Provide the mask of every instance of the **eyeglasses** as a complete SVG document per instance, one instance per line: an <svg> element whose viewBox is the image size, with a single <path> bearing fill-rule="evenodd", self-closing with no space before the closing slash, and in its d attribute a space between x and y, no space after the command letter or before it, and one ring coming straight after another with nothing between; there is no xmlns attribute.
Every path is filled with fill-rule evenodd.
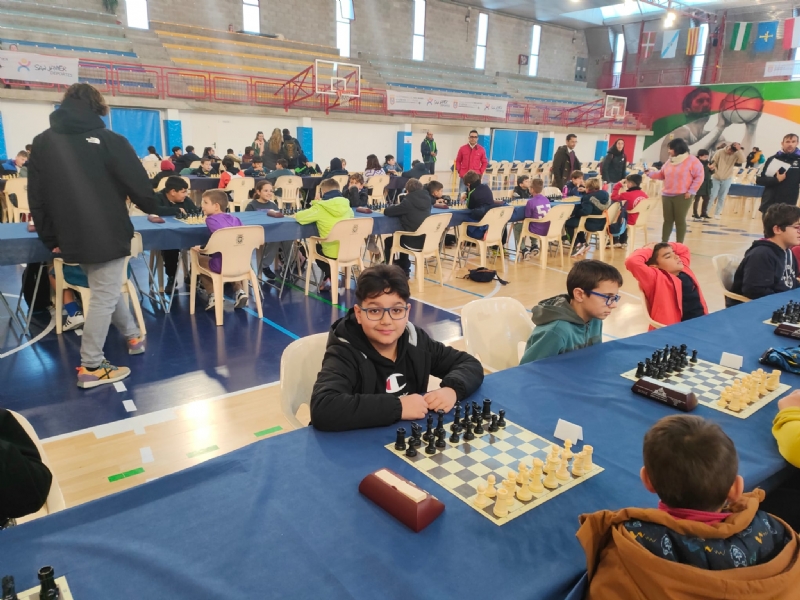
<svg viewBox="0 0 800 600"><path fill-rule="evenodd" d="M470 139L475 138L476 140L478 136L476 135L470 135L469 137Z"/></svg>
<svg viewBox="0 0 800 600"><path fill-rule="evenodd" d="M603 294L595 291L583 290L588 294L597 296L605 299L606 306L611 306L611 304L617 303L621 300L621 296L617 294Z"/></svg>
<svg viewBox="0 0 800 600"><path fill-rule="evenodd" d="M408 310L408 306L395 306L387 308L370 307L368 308L358 305L360 309L366 316L369 321L380 321L387 312L392 320L402 320L406 315Z"/></svg>

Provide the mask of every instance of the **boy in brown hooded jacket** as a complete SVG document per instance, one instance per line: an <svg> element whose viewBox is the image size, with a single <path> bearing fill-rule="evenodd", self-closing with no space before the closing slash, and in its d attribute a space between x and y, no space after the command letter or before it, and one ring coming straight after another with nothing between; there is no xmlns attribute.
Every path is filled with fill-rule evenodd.
<svg viewBox="0 0 800 600"><path fill-rule="evenodd" d="M743 494L743 479L738 473L738 457L733 443L717 424L695 416L675 415L660 419L644 437L644 465L640 474L644 486L661 499L657 509L632 508L582 515L578 538L586 553L589 583L586 600L610 599L619 600L776 600L800 597L800 554L797 534L781 520L758 509L765 492L758 490Z"/></svg>

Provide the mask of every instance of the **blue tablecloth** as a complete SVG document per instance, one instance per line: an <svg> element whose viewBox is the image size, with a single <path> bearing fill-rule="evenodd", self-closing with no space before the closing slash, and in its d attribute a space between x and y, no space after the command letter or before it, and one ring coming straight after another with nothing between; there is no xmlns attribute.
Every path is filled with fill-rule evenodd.
<svg viewBox="0 0 800 600"><path fill-rule="evenodd" d="M754 197L759 198L763 195L764 187L759 185L737 184L732 184L728 193L731 196Z"/></svg>
<svg viewBox="0 0 800 600"><path fill-rule="evenodd" d="M205 225L186 225L171 217L165 217L165 224L150 223L146 216L131 217L135 230L141 233L145 250L173 249L182 249L205 244L210 235ZM28 232L26 223L14 223L12 224L0 224L0 266L52 260L52 255L41 242L36 233ZM300 226L293 217L272 218L261 212L241 212L236 214L244 225L263 225L266 241L289 241L318 235L316 224ZM400 229L400 219L395 217L386 217L381 213L364 214L356 212L355 217L371 217L375 218L374 233L379 234L391 233ZM452 210L451 227L471 220L467 209ZM524 206L515 206L512 220L518 221L524 219ZM443 212L433 208L434 213Z"/></svg>
<svg viewBox="0 0 800 600"><path fill-rule="evenodd" d="M375 599L507 598L538 600L563 600L585 572L585 558L575 537L580 513L631 506L656 506L657 498L645 491L639 479L643 435L658 418L675 413L664 405L631 394L631 382L619 376L656 348L684 342L703 358L717 362L723 350L745 356L743 371L757 369L757 357L769 346L789 343L761 321L789 299L800 300L800 292L788 292L638 336L607 343L490 375L472 399L492 398L494 411L505 407L508 418L550 439L559 417L583 426L586 443L594 445L594 460L606 471L499 528L383 447L394 440L394 427L329 434L308 428L263 441L158 480L0 533L0 572L15 575L18 590L35 586L37 568L53 564L57 575L66 574L75 599L106 597L111 589L117 599L161 598L180 599L210 598ZM418 535L411 532L356 491L362 477L385 466L394 470L440 498L447 506L440 518ZM777 407L772 403L744 421L701 406L693 413L719 422L736 443L747 489L785 469L769 430ZM800 381L798 376L783 374L781 380L794 386Z"/></svg>
<svg viewBox="0 0 800 600"><path fill-rule="evenodd" d="M212 178L189 176L190 182L190 190L205 191L209 189L216 189L219 185L219 178ZM302 176L302 188L308 190L315 189L323 179L321 177L307 176ZM397 176L391 177L386 189L391 190L400 190L404 189L407 178ZM265 178L255 178L255 183Z"/></svg>

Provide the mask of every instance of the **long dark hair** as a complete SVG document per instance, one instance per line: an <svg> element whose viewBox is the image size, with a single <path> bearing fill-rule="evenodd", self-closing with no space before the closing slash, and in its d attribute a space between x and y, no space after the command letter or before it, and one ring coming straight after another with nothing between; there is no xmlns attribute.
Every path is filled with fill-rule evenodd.
<svg viewBox="0 0 800 600"><path fill-rule="evenodd" d="M378 157L373 154L369 154L367 158L366 170L380 170L381 168Z"/></svg>
<svg viewBox="0 0 800 600"><path fill-rule="evenodd" d="M609 154L610 153L615 156L624 155L624 145L625 141L621 139L617 139L614 143L609 150ZM623 149L619 150L617 147L617 143L619 142L622 141L623 143Z"/></svg>

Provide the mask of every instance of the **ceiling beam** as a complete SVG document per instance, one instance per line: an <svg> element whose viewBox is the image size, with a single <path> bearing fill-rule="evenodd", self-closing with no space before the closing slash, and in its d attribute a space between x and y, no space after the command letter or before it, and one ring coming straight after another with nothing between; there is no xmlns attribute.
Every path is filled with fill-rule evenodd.
<svg viewBox="0 0 800 600"><path fill-rule="evenodd" d="M674 0L637 0L641 3L657 7L669 11L673 11L679 15L691 18L708 23L715 23L717 20L716 14L699 9L693 8Z"/></svg>

